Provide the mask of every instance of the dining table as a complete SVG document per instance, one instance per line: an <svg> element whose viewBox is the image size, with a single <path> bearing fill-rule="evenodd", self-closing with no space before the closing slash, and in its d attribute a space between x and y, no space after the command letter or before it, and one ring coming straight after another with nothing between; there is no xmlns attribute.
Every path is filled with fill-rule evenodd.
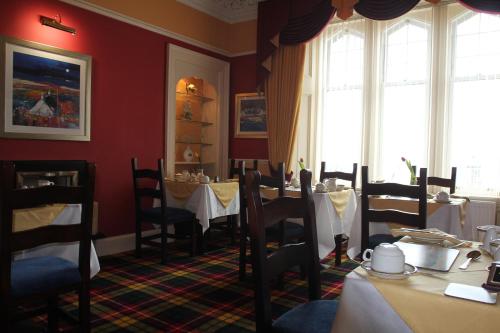
<svg viewBox="0 0 500 333"><path fill-rule="evenodd" d="M438 202L433 199L427 199L427 228L436 228L449 234L455 235L458 239L473 240L476 226L470 218L467 218L468 206L469 204L466 198L452 198L447 202ZM394 209L411 212L418 212L418 200L416 199L386 196L379 196L377 197L371 197L369 203L371 207L378 209ZM354 219L349 237L347 254L352 259L356 257L361 251L361 205L359 205L355 213ZM369 234L391 234L390 229L400 227L400 226L389 223L370 223Z"/></svg>
<svg viewBox="0 0 500 333"><path fill-rule="evenodd" d="M427 333L432 332L497 332L500 326L500 302L489 304L445 295L445 291L450 283L455 283L479 288L480 293L487 292L480 287L487 281L489 267L493 259L485 252L477 260L473 260L467 269L459 269L460 265L466 261L468 252L479 249L480 243L474 242L471 247L465 247L459 248L459 253L449 271L440 271L418 268L417 272L400 279L387 279L373 274L359 266L345 277L344 283L337 313L331 331L333 333L358 333L381 332L388 333L423 332ZM411 242L410 238L406 237L400 241L404 242Z"/></svg>
<svg viewBox="0 0 500 333"><path fill-rule="evenodd" d="M320 259L324 258L334 250L336 245L335 236L344 234L349 235L353 224L355 214L358 207L355 190L348 188L342 190L329 192L319 192L313 191L313 197L315 208L317 233L318 239L318 250ZM278 197L278 188L261 187L261 194L263 198L272 199ZM292 186L285 187L285 196L301 197L300 189ZM287 219L287 221L303 224L302 219Z"/></svg>
<svg viewBox="0 0 500 333"><path fill-rule="evenodd" d="M18 209L13 211L13 232L23 231L49 225L62 225L79 224L81 221L82 204L53 204L38 207L23 209ZM72 243L56 244L46 244L31 249L20 251L14 255L14 260L45 256L53 256L66 259L78 265L79 263L79 245L77 241ZM91 277L94 277L100 270L100 264L93 243L91 243L90 264L90 269Z"/></svg>
<svg viewBox="0 0 500 333"><path fill-rule="evenodd" d="M240 207L239 196L239 185L237 181L231 179L215 183L214 182L206 183L182 181L167 178L164 183L165 185L165 193L168 206L176 208L182 208L192 212L202 227L203 233L210 228L210 220L220 217L239 214ZM157 207L161 204L156 198L153 203L153 207Z"/></svg>

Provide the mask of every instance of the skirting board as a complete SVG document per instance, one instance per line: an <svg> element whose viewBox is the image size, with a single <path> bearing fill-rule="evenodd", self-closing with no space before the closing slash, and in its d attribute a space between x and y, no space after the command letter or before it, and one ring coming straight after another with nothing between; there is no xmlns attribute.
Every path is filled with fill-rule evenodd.
<svg viewBox="0 0 500 333"><path fill-rule="evenodd" d="M117 236L98 239L94 242L96 252L99 257L104 256L111 255L134 250L135 248L135 233L126 234ZM142 231L142 236L148 236L159 233L159 230L153 230Z"/></svg>

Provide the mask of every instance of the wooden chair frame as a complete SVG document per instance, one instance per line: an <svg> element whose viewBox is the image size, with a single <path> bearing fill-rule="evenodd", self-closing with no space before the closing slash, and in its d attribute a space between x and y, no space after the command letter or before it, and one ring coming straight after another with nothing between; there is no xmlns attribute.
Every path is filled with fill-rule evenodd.
<svg viewBox="0 0 500 333"><path fill-rule="evenodd" d="M426 181L421 181L419 185L407 185L395 183L370 183L368 180L368 166L362 166L362 186L361 203L362 207L361 246L363 252L369 245L369 223L383 223L392 222L406 225L410 227L422 229L426 228L427 208L427 168L420 168L420 179ZM369 205L369 196L385 195L403 197L418 199L418 213L413 213L392 209L372 209Z"/></svg>
<svg viewBox="0 0 500 333"><path fill-rule="evenodd" d="M90 259L94 188L95 176L95 164L82 161L68 161L67 165L79 167L79 185L70 187L60 186L48 186L26 189L17 189L15 183L16 163L11 161L1 161L1 176L0 197L1 213L0 240L0 317L2 328L8 331L12 331L13 321L23 319L40 313L40 309L22 314L15 314L16 304L28 301L41 300L47 300L48 323L49 331L57 331L57 303L58 295L73 290L77 290L79 294L79 330L83 332L90 332ZM79 267L81 282L75 285L68 285L41 293L18 298L14 298L11 294L11 265L14 252L28 249L48 243L69 243L79 241ZM34 207L53 203L82 204L81 223L68 225L50 225L18 232L12 232L13 225L13 210ZM63 165L65 161L58 161L59 165Z"/></svg>

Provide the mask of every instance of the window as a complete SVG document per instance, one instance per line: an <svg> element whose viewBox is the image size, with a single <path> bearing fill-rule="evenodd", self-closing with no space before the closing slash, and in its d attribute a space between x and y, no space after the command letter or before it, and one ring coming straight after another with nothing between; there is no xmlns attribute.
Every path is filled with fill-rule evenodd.
<svg viewBox="0 0 500 333"><path fill-rule="evenodd" d="M312 141L316 143L316 150L309 162L318 172L321 161L327 161L327 169L349 171L353 162L370 166L371 178L408 183L410 175L400 157L406 157L419 167L427 167L429 175L449 177L453 166L458 166L457 190L469 194L498 196L500 192L500 151L494 147L498 140L498 128L500 124L500 100L496 96L500 89L500 16L473 12L458 4L421 7L397 19L388 21L374 21L366 19L355 19L345 22L334 21L310 46L312 57L317 65L313 75L315 82L315 121L308 133Z"/></svg>

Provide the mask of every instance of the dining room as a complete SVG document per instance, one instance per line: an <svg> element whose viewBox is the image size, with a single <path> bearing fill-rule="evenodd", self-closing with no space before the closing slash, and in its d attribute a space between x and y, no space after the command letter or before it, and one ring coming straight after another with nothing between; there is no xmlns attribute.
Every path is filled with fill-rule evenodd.
<svg viewBox="0 0 500 333"><path fill-rule="evenodd" d="M6 0L0 2L0 314L1 331L14 332L249 332L494 332L500 312L495 296L500 289L500 154L495 147L500 102L496 96L500 81L500 3L492 0L200 0L140 1L80 0Z"/></svg>

